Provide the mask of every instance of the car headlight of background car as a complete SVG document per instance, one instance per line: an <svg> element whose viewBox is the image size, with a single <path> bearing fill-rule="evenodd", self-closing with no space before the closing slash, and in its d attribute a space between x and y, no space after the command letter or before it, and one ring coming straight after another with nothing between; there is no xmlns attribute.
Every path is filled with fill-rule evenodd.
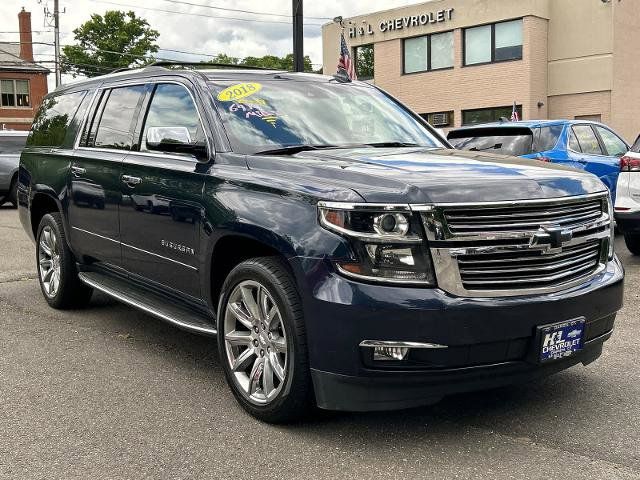
<svg viewBox="0 0 640 480"><path fill-rule="evenodd" d="M335 261L336 267L344 275L363 280L378 282L412 284L435 286L435 281L432 265L419 217L413 214L407 205L354 204L333 202L320 202L318 206L320 224L324 227L349 238L356 258L351 261Z"/></svg>

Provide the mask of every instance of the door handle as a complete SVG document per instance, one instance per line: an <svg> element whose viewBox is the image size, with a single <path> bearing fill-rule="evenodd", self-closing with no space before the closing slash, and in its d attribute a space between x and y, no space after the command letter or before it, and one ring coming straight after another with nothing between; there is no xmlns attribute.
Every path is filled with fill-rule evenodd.
<svg viewBox="0 0 640 480"><path fill-rule="evenodd" d="M79 177L85 174L86 173L86 169L81 167L75 166L71 166L71 172L74 177Z"/></svg>
<svg viewBox="0 0 640 480"><path fill-rule="evenodd" d="M126 184L131 187L142 183L142 179L138 177L135 177L127 175L122 175L121 180Z"/></svg>

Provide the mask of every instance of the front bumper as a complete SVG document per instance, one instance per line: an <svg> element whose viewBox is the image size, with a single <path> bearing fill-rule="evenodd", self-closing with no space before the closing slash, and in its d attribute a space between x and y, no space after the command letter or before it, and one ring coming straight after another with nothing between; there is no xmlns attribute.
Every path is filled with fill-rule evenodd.
<svg viewBox="0 0 640 480"><path fill-rule="evenodd" d="M493 298L472 298L454 297L438 289L396 287L358 283L335 274L326 259L294 258L291 263L298 281L304 307L311 372L318 406L328 409L360 411L405 408L432 403L449 394L527 381L562 370L578 363L590 363L600 355L603 342L611 336L616 312L622 307L623 269L617 258L608 263L605 271L585 283L567 290L546 295ZM537 363L536 326L577 318L586 318L585 343L583 350L563 360L542 364ZM370 350L358 345L364 340L412 341L446 345L446 349L415 351L405 363L373 362Z"/></svg>

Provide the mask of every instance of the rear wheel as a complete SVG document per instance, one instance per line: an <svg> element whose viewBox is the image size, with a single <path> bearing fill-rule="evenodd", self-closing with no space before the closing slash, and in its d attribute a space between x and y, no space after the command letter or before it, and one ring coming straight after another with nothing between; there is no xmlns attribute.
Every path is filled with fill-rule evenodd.
<svg viewBox="0 0 640 480"><path fill-rule="evenodd" d="M61 215L57 213L45 214L41 220L37 232L37 266L39 282L43 295L50 306L57 309L71 308L84 306L89 302L93 290L79 281L74 257L68 246L64 232Z"/></svg>
<svg viewBox="0 0 640 480"><path fill-rule="evenodd" d="M17 179L15 176L12 181L7 199L8 202L11 202L14 207L18 207L17 196L17 192L18 184Z"/></svg>
<svg viewBox="0 0 640 480"><path fill-rule="evenodd" d="M624 236L625 243L629 251L634 255L640 255L640 234L634 233L625 233Z"/></svg>
<svg viewBox="0 0 640 480"><path fill-rule="evenodd" d="M312 404L312 391L301 303L292 277L282 261L274 257L263 257L245 261L233 269L225 281L220 300L218 319L218 344L226 377L235 397L245 410L258 419L273 423L289 422L303 417L309 411Z"/></svg>

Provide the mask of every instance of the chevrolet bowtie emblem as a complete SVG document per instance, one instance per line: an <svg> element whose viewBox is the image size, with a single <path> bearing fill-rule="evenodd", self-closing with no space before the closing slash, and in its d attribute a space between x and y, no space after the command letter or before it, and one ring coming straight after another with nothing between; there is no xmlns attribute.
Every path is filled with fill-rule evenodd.
<svg viewBox="0 0 640 480"><path fill-rule="evenodd" d="M543 225L532 237L530 243L530 247L542 247L544 253L554 253L562 248L563 245L571 241L573 237L571 229L565 229L558 225Z"/></svg>

